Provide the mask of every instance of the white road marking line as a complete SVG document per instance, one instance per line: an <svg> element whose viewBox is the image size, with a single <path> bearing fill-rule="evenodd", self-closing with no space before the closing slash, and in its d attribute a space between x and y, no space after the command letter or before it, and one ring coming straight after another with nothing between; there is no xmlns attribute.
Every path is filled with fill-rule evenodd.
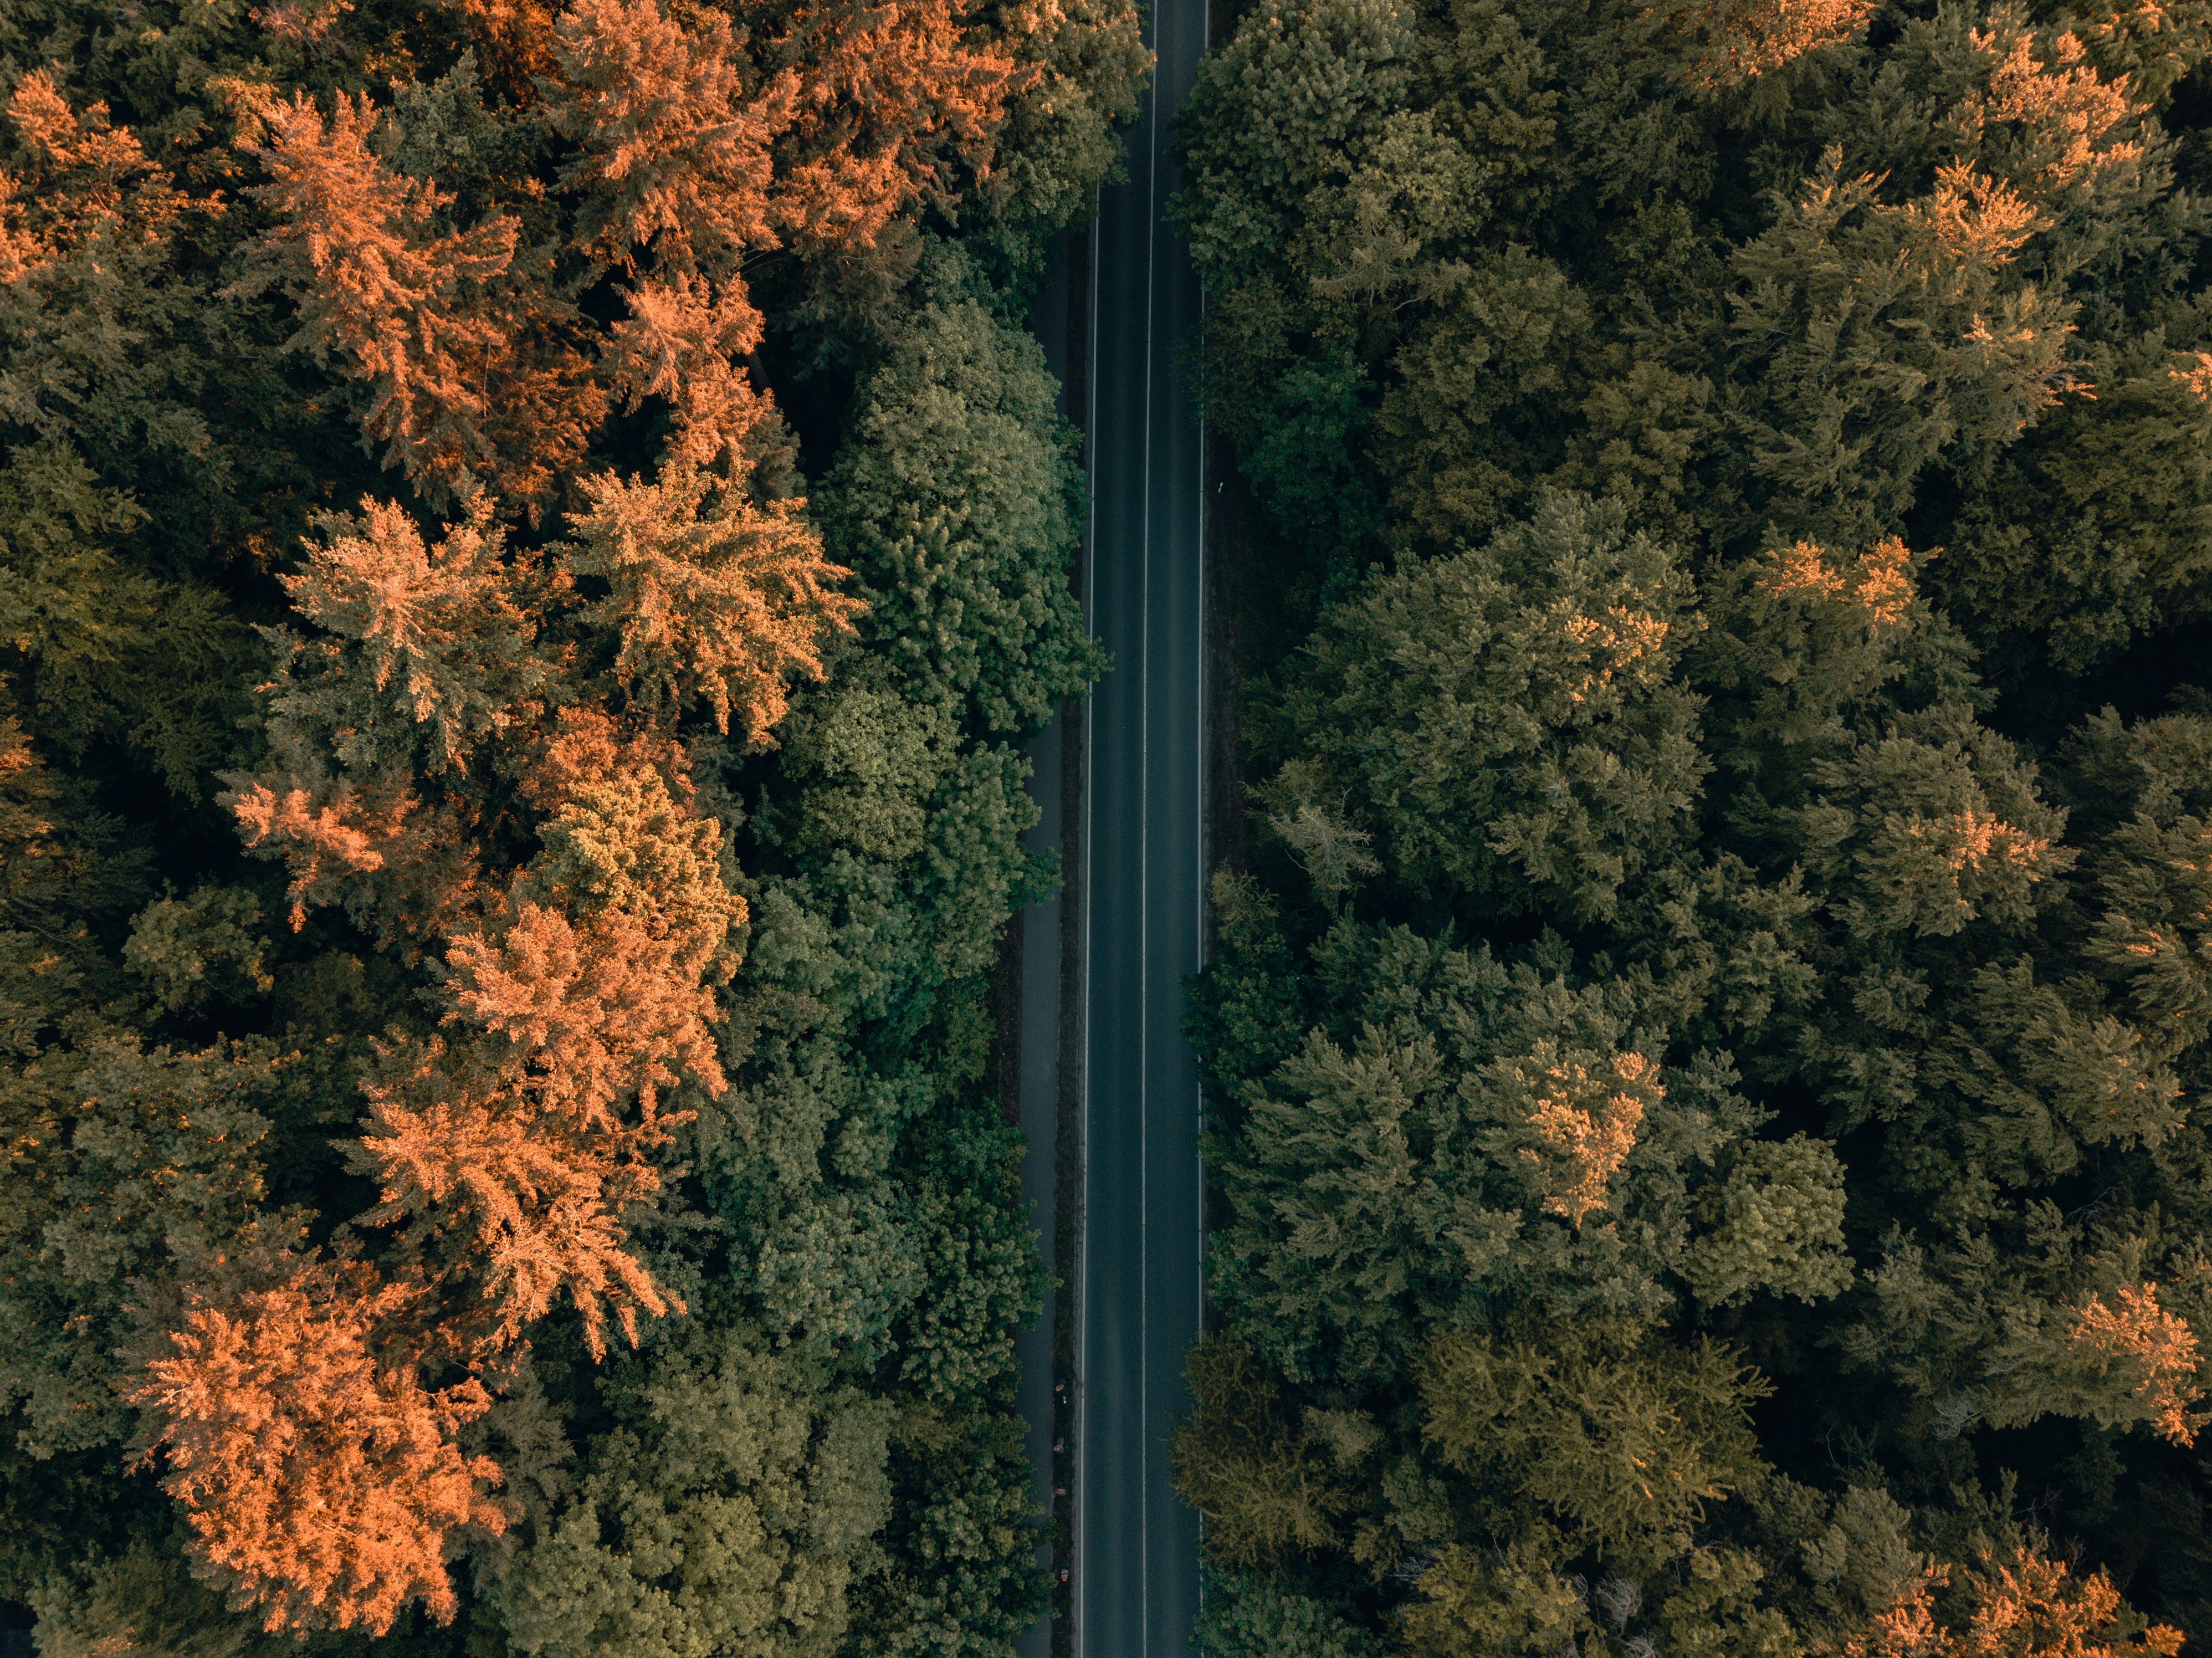
<svg viewBox="0 0 2212 1658"><path fill-rule="evenodd" d="M1094 945L1091 923L1095 813L1090 773L1093 763L1096 697L1086 694L1083 700L1084 740L1081 780L1084 878L1082 907L1083 1020L1079 1061L1082 1067L1078 1134L1082 1176L1078 1184L1080 1223L1073 1233L1079 1256L1079 1301L1073 1321L1078 1433L1071 1544L1071 1649L1080 1658L1086 1652L1083 1600L1087 1585L1085 1545L1090 1423L1086 1331L1091 1303L1089 1193L1091 1102L1090 1055ZM1097 605L1097 410L1099 264L1102 191L1094 187L1088 335L1085 395L1086 545L1089 557L1083 597L1088 621L1096 617Z"/></svg>
<svg viewBox="0 0 2212 1658"><path fill-rule="evenodd" d="M1140 750L1139 831L1139 890L1138 974L1138 1017L1139 1265L1138 1433L1141 1448L1149 1426L1149 1378L1152 1258L1149 1242L1149 1026L1151 889L1149 877L1150 829L1150 692L1153 665L1150 650L1150 591L1152 569L1151 496L1158 204L1157 198L1160 90L1156 75L1152 92L1147 161L1145 363L1140 501L1140 648L1144 660L1139 702ZM1150 1521L1155 1460L1146 1453L1139 1458L1139 1550L1140 1651L1151 1654Z"/></svg>

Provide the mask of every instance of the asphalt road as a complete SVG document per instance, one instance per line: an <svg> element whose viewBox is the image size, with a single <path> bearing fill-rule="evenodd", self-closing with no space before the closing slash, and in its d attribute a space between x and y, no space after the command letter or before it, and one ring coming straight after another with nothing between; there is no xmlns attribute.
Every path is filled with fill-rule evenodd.
<svg viewBox="0 0 2212 1658"><path fill-rule="evenodd" d="M1199 322L1200 289L1184 248L1161 216L1176 182L1166 155L1167 116L1187 98L1206 39L1205 0L1154 0L1146 30L1158 62L1152 93L1128 137L1127 182L1103 191L1095 239L1088 433L1092 502L1086 609L1115 665L1085 706L1085 881L1084 1206L1079 1297L1074 1636L1079 1658L1187 1658L1199 1598L1196 1521L1167 1481L1166 1441L1187 1400L1181 1370L1200 1322L1202 1232L1198 1079L1180 1028L1183 981L1199 968L1202 944L1204 689L1202 441L1176 369L1176 348Z"/></svg>
<svg viewBox="0 0 2212 1658"><path fill-rule="evenodd" d="M1021 1338L1022 1400L1041 1508L1063 1479L1073 1488L1073 1651L1081 1658L1186 1658L1198 1606L1197 1524L1169 1485L1165 1446L1186 1398L1181 1366L1200 1324L1202 1231L1198 1080L1180 1029L1183 981L1200 966L1202 935L1205 715L1202 440L1176 372L1176 349L1198 322L1200 290L1184 250L1161 217L1176 181L1165 155L1166 115L1187 98L1206 39L1205 0L1153 0L1146 35L1158 58L1153 92L1127 137L1127 182L1102 192L1087 282L1057 272L1034 319L1052 367L1066 380L1071 292L1092 302L1081 398L1092 504L1083 591L1087 619L1114 656L1114 670L1079 712L1077 732L1055 721L1030 747L1042 818L1029 843L1059 848L1067 863L1066 896L1023 916L1019 1094L1029 1143L1023 1174L1047 1264L1074 1299L1075 1409L1055 1418L1051 1296L1042 1324ZM1073 1099L1082 1167L1073 1260L1054 1258L1055 1100ZM1047 1658L1052 1631L1040 1624L1018 1643L1023 1658ZM1055 1456L1056 1421L1071 1428L1071 1455ZM1079 787L1062 791L1064 766L1079 768Z"/></svg>

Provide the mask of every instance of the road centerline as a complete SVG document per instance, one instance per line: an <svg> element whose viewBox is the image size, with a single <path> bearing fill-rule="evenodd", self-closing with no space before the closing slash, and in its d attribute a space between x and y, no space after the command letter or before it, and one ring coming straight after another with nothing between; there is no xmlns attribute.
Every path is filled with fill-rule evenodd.
<svg viewBox="0 0 2212 1658"><path fill-rule="evenodd" d="M1085 774L1088 907L1081 1292L1076 1651L1097 1658L1185 1658L1197 1606L1196 1521L1171 1488L1166 1444L1184 1400L1183 1359L1200 1323L1196 1070L1181 1030L1182 984L1198 967L1201 914L1204 687L1200 436L1176 374L1176 348L1197 320L1198 288L1184 247L1160 222L1175 178L1165 151L1171 113L1187 94L1203 40L1205 13L1198 0L1163 0L1146 25L1159 64L1148 114L1130 131L1125 184L1101 192L1094 254L1090 453L1092 533L1086 587L1093 629L1115 660L1091 701Z"/></svg>

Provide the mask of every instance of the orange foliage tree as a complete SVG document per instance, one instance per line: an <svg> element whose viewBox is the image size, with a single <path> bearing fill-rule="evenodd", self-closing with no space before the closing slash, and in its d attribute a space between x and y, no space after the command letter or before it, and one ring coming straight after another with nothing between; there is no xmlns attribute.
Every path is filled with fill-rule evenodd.
<svg viewBox="0 0 2212 1658"><path fill-rule="evenodd" d="M24 177L0 171L0 281L12 282L67 252L105 240L134 243L152 242L186 203L148 157L134 133L112 126L108 105L96 100L80 112L71 109L47 71L33 70L17 82L8 100L10 118L31 152L34 165Z"/></svg>
<svg viewBox="0 0 2212 1658"><path fill-rule="evenodd" d="M299 325L289 343L359 383L362 437L439 508L481 484L538 513L585 454L611 406L665 397L678 414L672 460L742 471L744 440L773 408L743 364L761 337L742 270L748 257L788 247L812 255L871 246L896 217L920 203L949 203L963 180L988 174L1008 102L1030 79L1002 49L976 43L955 0L811 6L757 14L745 28L710 8L665 11L657 0L579 0L556 15L509 5L469 7L490 35L529 64L530 113L574 149L550 183L562 219L556 240L526 248L522 222L544 218L549 181L528 175L492 179L473 213L463 213L453 191L404 172L392 159L399 125L362 95L339 94L327 115L303 94L285 100L244 91L240 146L266 179L246 191L274 216L236 293L279 287L298 307ZM629 314L602 327L560 296L612 276Z"/></svg>
<svg viewBox="0 0 2212 1658"><path fill-rule="evenodd" d="M746 55L727 15L712 12L689 30L652 0L581 0L561 15L550 41L559 75L546 83L548 118L580 151L561 173L562 186L579 200L573 236L577 246L603 264L630 270L647 262L665 275L732 274L745 252L778 246L772 146L795 118L802 87L795 66L766 76Z"/></svg>
<svg viewBox="0 0 2212 1658"><path fill-rule="evenodd" d="M788 678L823 674L821 646L857 611L791 503L758 507L687 467L660 486L593 479L575 539L542 560L510 548L483 494L434 542L398 507L368 503L357 519L331 519L289 589L313 638L276 631L283 670L269 689L271 761L228 796L252 849L289 865L296 926L310 906L338 904L375 938L428 964L441 1027L427 1038L393 1033L363 1083L369 1110L352 1163L380 1188L363 1224L390 1228L414 1286L404 1294L360 1264L298 1287L198 1307L143 1393L206 1558L280 1624L362 1621L380 1628L410 1595L449 1610L441 1553L453 1528L482 1515L453 1496L453 1469L489 1480L491 1464L459 1461L449 1439L481 1392L415 1397L398 1381L374 1383L409 1414L405 1455L377 1449L394 1431L271 1379L261 1401L232 1410L217 1395L284 1317L358 1345L365 1376L409 1376L382 1360L380 1332L413 1309L407 1339L469 1366L487 1363L565 1298L598 1356L610 1321L635 1342L637 1315L682 1310L636 1254L623 1216L660 1191L654 1158L690 1113L665 1105L672 1089L725 1087L710 1027L746 905L727 884L721 824L700 811L675 723L694 706L761 743L785 709ZM353 1509L392 1508L374 1567L301 1550L240 1491L270 1432L285 1437L284 1489L343 1485ZM490 842L520 833L537 845L518 866ZM371 1491L380 1479L420 1487L417 1497Z"/></svg>
<svg viewBox="0 0 2212 1658"><path fill-rule="evenodd" d="M512 215L496 211L461 229L441 228L453 197L433 184L403 175L371 149L383 118L365 97L340 96L327 120L306 96L262 104L241 147L262 165L270 181L248 190L279 220L257 246L257 264L240 291L279 284L297 307L301 325L289 343L363 384L360 419L366 442L382 445L384 465L399 467L434 506L450 503L483 477L520 501L542 499L559 470L577 461L605 404L575 349L544 331L568 315L533 282L515 280L520 225Z"/></svg>
<svg viewBox="0 0 2212 1658"><path fill-rule="evenodd" d="M496 209L460 224L451 195L395 167L366 100L265 105L250 150L273 181L256 188L275 217L251 282L282 283L300 308L297 343L364 385L363 430L449 520L434 531L398 502L327 517L287 588L304 629L270 629L280 666L267 694L269 759L226 796L251 850L288 866L295 926L326 905L422 973L438 1029L387 1035L362 1082L368 1109L351 1162L379 1193L361 1224L386 1230L391 1265L301 1266L285 1284L242 1294L204 1287L139 1396L204 1559L276 1625L386 1625L410 1598L449 1614L444 1562L457 1527L496 1517L472 1492L498 1471L456 1450L453 1433L489 1399L473 1381L431 1394L412 1382L417 1362L483 1369L565 1303L596 1356L611 1324L635 1342L638 1317L682 1310L637 1253L624 1213L657 1200L680 1088L724 1089L711 1026L746 907L729 884L721 824L698 805L678 726L695 711L762 745L786 710L791 679L823 677L824 645L858 614L798 501L759 500L749 486L746 440L773 409L738 362L760 338L738 261L800 224L876 225L929 186L939 128L988 147L961 72L946 94L965 114L912 118L848 165L819 144L787 167L771 155L811 95L815 137L841 96L790 39L756 63L726 19L680 26L647 0L573 8L547 47L546 108L579 155L554 187L573 199L572 252L627 279L629 316L610 327L589 374L560 364L559 307L518 276L519 220ZM609 399L664 398L674 418L658 481L585 476L570 537L539 552L511 539L501 514L543 502ZM362 1547L304 1541L308 1513L344 1514ZM270 1368L288 1340L328 1383ZM907 26L889 12L866 51L890 50Z"/></svg>
<svg viewBox="0 0 2212 1658"><path fill-rule="evenodd" d="M491 1398L474 1377L437 1390L422 1387L407 1342L387 1339L415 1321L420 1292L377 1278L366 1265L293 1256L280 1261L275 1282L220 1300L195 1295L135 1399L160 1422L167 1490L180 1503L201 1554L242 1606L259 1606L267 1628L359 1627L381 1634L407 1602L419 1596L436 1617L451 1618L456 1598L444 1567L448 1537L465 1524L501 1529L507 1510L485 1493L501 1475L489 1459L465 1457L453 1444L453 1431L489 1408Z"/></svg>
<svg viewBox="0 0 2212 1658"><path fill-rule="evenodd" d="M1525 1122L1534 1144L1518 1147L1520 1158L1530 1167L1542 1192L1541 1208L1579 1229L1589 1213L1607 1207L1611 1179L1626 1165L1647 1108L1663 1097L1658 1066L1639 1054L1626 1053L1605 1060L1594 1054L1563 1054L1551 1042L1543 1042L1531 1057L1510 1067L1514 1082L1534 1098L1526 1106Z"/></svg>
<svg viewBox="0 0 2212 1658"><path fill-rule="evenodd" d="M656 485L604 475L584 484L592 511L574 519L577 537L563 558L568 572L604 580L607 595L586 611L586 618L619 637L615 671L629 695L645 705L680 708L697 698L710 706L719 730L728 732L733 711L747 739L759 744L787 710L786 683L792 677L821 677L819 641L850 623L860 605L832 586L849 573L823 557L818 542L790 501L760 507L727 492L703 514L711 480L697 473L679 471Z"/></svg>
<svg viewBox="0 0 2212 1658"><path fill-rule="evenodd" d="M1711 0L1676 15L1674 25L1699 41L1686 76L1692 88L1711 95L1771 73L1813 51L1844 41L1878 9L1874 0Z"/></svg>
<svg viewBox="0 0 2212 1658"><path fill-rule="evenodd" d="M692 811L680 751L672 744L619 739L609 720L567 709L538 759L533 792L551 798L539 855L519 874L494 916L449 941L444 976L445 1035L425 1043L393 1043L368 1086L371 1125L356 1161L383 1188L373 1220L399 1223L447 1280L479 1285L480 1341L512 1342L565 1291L583 1317L588 1345L603 1352L605 1307L635 1341L636 1308L659 1315L671 1306L627 1248L622 1209L651 1200L660 1182L648 1159L685 1114L662 1112L661 1093L687 1078L715 1094L725 1085L708 1025L717 1011L710 981L727 970L726 938L745 906L720 880L719 825Z"/></svg>
<svg viewBox="0 0 2212 1658"><path fill-rule="evenodd" d="M368 503L358 519L331 520L289 589L313 638L276 631L283 668L269 690L271 761L228 796L252 849L289 865L295 926L312 906L339 905L372 936L428 969L441 1026L428 1037L392 1033L363 1081L369 1109L351 1161L380 1192L362 1224L388 1228L410 1288L380 1282L372 1266L306 1269L299 1284L227 1299L209 1291L141 1393L204 1557L276 1625L386 1625L410 1597L449 1613L443 1561L454 1529L491 1513L463 1489L498 1472L454 1450L452 1432L489 1400L473 1382L428 1395L390 1345L480 1369L566 1300L598 1356L610 1321L635 1342L638 1316L683 1309L637 1255L623 1216L660 1192L656 1157L689 1114L665 1102L672 1089L724 1089L711 1026L746 908L725 873L722 825L699 808L676 722L694 706L762 742L784 710L789 677L822 675L821 647L857 610L792 506L709 501L706 476L684 468L665 487L595 479L573 541L544 561L509 548L483 495L434 541L398 507ZM286 1339L336 1378L342 1345L360 1379L335 1403L305 1380L254 1368ZM297 1540L313 1504L358 1516L366 1554ZM520 864L494 840L535 841Z"/></svg>
<svg viewBox="0 0 2212 1658"><path fill-rule="evenodd" d="M2128 1658L2130 1654L2170 1658L2183 1647L2182 1633L2162 1625L2144 1625L2125 1608L2118 1589L2101 1569L2083 1578L2073 1575L2066 1564L2019 1546L2007 1556L1988 1555L1961 1575L1968 1621L1957 1631L1937 1622L1935 1594L1950 1582L1948 1569L1930 1565L1862 1632L1830 1650L1849 1658Z"/></svg>
<svg viewBox="0 0 2212 1658"><path fill-rule="evenodd" d="M2159 1433L2177 1444L2191 1446L2207 1416L2191 1409L2204 1397L2195 1383L2200 1356L2194 1333L2185 1321L2160 1306L2155 1283L2119 1285L2109 1303L2093 1293L2079 1310L2065 1339L2075 1359L2135 1383L2133 1392Z"/></svg>

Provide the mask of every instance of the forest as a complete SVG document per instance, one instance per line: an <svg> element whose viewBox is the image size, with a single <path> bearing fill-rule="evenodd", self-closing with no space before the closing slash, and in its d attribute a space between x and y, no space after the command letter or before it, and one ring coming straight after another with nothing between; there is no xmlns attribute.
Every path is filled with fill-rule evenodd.
<svg viewBox="0 0 2212 1658"><path fill-rule="evenodd" d="M1151 67L1130 0L8 0L0 17L0 1005L9 1061L0 1089L0 1620L46 1658L390 1654L401 1658L1004 1654L1046 1605L1012 1348L1043 1285L995 1075L993 980L1006 918L1057 878L1027 850L1026 736L1106 670L1068 585L1083 498L1077 443L1026 318L1055 237L1088 216Z"/></svg>
<svg viewBox="0 0 2212 1658"><path fill-rule="evenodd" d="M1191 1356L1175 1477L1204 1523L1203 1649L1215 1657L2111 1658L2212 1644L2212 7L2184 0L1252 0L1209 54L1177 131L1182 225L1208 293L1189 377L1229 453L1243 803L1237 851L1214 879L1218 947L1187 1018L1207 1089L1211 1327Z"/></svg>
<svg viewBox="0 0 2212 1658"><path fill-rule="evenodd" d="M1132 0L4 0L0 15L0 1620L46 1658L1001 1658L1048 1607L1013 1356L1046 1287L1000 1085L1001 938L1060 872L1029 850L1028 738L1110 669L1071 591L1085 507L1080 445L1028 320L1054 249L1114 176L1152 64ZM1186 372L1224 475L1213 518L1238 796L1185 1023L1206 1088L1209 1315L1168 1459L1201 1528L1208 1658L2173 1658L2212 1636L2212 0L1225 0L1177 134L1174 210L1207 295Z"/></svg>

